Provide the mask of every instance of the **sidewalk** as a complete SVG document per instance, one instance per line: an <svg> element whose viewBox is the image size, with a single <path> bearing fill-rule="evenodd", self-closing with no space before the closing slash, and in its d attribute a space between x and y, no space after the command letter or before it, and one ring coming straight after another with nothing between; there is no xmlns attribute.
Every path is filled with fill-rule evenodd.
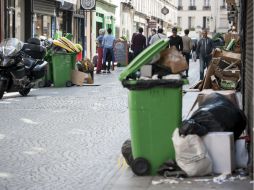
<svg viewBox="0 0 254 190"><path fill-rule="evenodd" d="M178 179L172 178L168 179L158 176L153 176L139 177L134 174L131 170L129 166L125 162L122 157L120 167L114 179L112 179L105 189L116 190L142 190L165 189L190 190L212 190L216 189L225 190L253 190L253 184L249 182L252 180L248 177L245 177L232 181L219 184L213 182L213 178L216 176L202 177L192 178ZM199 61L195 62L190 62L189 79L189 85L185 85L182 89L187 89L199 80ZM197 96L198 93L188 92L183 96L183 103L182 116L184 119L187 115ZM164 183L159 180L167 180Z"/></svg>

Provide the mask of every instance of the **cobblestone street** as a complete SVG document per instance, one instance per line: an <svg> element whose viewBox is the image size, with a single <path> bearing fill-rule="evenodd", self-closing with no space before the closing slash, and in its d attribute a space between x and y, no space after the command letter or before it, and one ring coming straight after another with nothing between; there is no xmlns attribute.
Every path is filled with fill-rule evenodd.
<svg viewBox="0 0 254 190"><path fill-rule="evenodd" d="M5 94L4 99L0 101L0 150L1 154L0 169L0 190L53 190L62 189L66 190L97 189L107 188L107 184L117 175L121 145L129 136L129 128L127 100L127 94L117 79L119 72L116 71L109 75L96 75L96 83L101 86L94 86L63 88L52 88L36 89L31 92L28 97L22 97L18 94Z"/></svg>

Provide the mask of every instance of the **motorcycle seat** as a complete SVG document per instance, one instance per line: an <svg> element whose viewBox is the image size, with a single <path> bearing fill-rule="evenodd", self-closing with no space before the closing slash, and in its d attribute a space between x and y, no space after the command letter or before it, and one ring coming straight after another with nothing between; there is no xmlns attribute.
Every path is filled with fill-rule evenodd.
<svg viewBox="0 0 254 190"><path fill-rule="evenodd" d="M23 60L25 67L25 68L30 69L35 65L35 60L31 58L24 58Z"/></svg>

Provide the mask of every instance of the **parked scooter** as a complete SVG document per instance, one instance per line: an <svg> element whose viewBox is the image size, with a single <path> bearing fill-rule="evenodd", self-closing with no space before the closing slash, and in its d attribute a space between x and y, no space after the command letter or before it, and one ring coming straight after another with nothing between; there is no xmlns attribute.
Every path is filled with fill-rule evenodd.
<svg viewBox="0 0 254 190"><path fill-rule="evenodd" d="M19 92L22 96L26 96L30 91L33 86L34 86L36 81L44 76L46 72L48 62L44 61L44 57L46 53L46 48L40 45L40 40L36 38L29 38L28 43L24 43L15 38L10 38L4 40L0 45L0 100L3 96L4 92Z"/></svg>

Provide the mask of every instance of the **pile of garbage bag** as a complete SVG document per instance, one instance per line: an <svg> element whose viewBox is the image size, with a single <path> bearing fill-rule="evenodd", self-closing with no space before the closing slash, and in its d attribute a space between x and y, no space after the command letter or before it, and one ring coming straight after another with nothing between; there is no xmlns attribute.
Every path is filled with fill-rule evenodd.
<svg viewBox="0 0 254 190"><path fill-rule="evenodd" d="M194 112L188 120L184 120L181 127L180 126L179 132L181 135L196 134L199 136L203 136L210 132L234 132L234 140L238 139L244 130L246 126L246 117L243 111L241 110L229 100L224 96L218 93L211 93L213 94L207 95L206 100L200 104L199 108Z"/></svg>

